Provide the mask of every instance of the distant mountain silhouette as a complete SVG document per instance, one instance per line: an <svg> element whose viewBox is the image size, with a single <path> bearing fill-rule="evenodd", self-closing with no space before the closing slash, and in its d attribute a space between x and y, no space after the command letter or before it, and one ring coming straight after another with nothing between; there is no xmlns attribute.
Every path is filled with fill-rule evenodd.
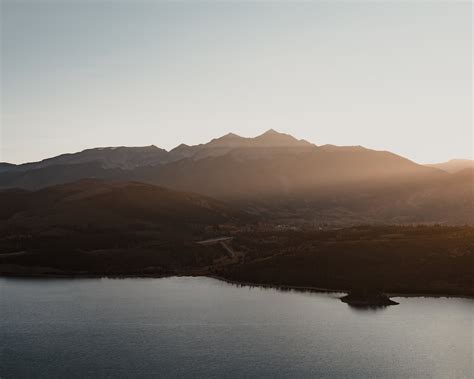
<svg viewBox="0 0 474 379"><path fill-rule="evenodd" d="M254 138L244 138L233 133L229 133L219 138L214 139L205 144L190 146L182 144L170 151L170 157L169 161L174 161L186 158L190 158L194 160L225 155L236 150L250 150L246 152L255 154L255 150L267 148L293 149L298 148L314 148L316 146L306 141L297 139L287 134L279 133L271 129L260 135Z"/></svg>
<svg viewBox="0 0 474 379"><path fill-rule="evenodd" d="M149 183L179 191L192 192L237 204L262 216L279 217L292 221L296 219L319 222L326 220L337 223L357 223L388 222L402 223L421 222L473 223L474 208L472 171L454 175L433 167L422 166L390 152L373 150L358 146L315 145L272 130L254 138L244 138L231 133L201 145L189 146L183 144L168 152L154 146L138 148L123 147L90 149L79 153L62 155L39 162L20 165L0 165L0 188L38 189L88 178Z"/></svg>
<svg viewBox="0 0 474 379"><path fill-rule="evenodd" d="M10 170L21 171L25 171L44 168L54 166L66 165L85 164L94 162L99 163L102 168L107 169L111 168L132 169L136 167L157 164L164 160L168 152L153 145L152 146L140 147L104 147L88 149L77 153L64 154L37 162L27 163L19 165L15 165L0 163L0 171L3 165L7 165L4 171Z"/></svg>
<svg viewBox="0 0 474 379"><path fill-rule="evenodd" d="M80 152L64 154L40 161L17 165L4 162L0 163L0 172L12 171L21 172L54 166L73 165L79 164L98 163L103 169L112 169L117 168L127 170L145 166L154 166L186 158L197 160L210 156L219 156L224 155L235 149L244 148L277 148L316 147L305 140L298 140L287 134L279 133L271 129L263 134L254 138L246 138L230 133L222 137L214 139L207 143L193 146L182 144L168 152L153 145L141 147L103 147L87 149Z"/></svg>
<svg viewBox="0 0 474 379"><path fill-rule="evenodd" d="M182 144L169 152L155 146L141 147L116 147L88 149L78 153L66 154L36 162L19 165L1 164L0 169L0 187L19 187L32 189L87 178L122 179L144 180L173 187L210 194L233 194L253 192L257 193L261 192L308 188L323 183L327 185L349 181L413 174L430 175L441 175L436 170L424 167L391 153L371 150L360 147L341 147L330 145L319 147L306 141L297 139L287 134L279 133L271 129L256 138L245 138L231 133L201 145L189 146ZM201 181L211 189L203 188Z"/></svg>
<svg viewBox="0 0 474 379"><path fill-rule="evenodd" d="M474 168L474 160L462 159L452 159L451 161L435 164L428 164L425 166L437 168L450 173L455 173L465 169L470 169Z"/></svg>

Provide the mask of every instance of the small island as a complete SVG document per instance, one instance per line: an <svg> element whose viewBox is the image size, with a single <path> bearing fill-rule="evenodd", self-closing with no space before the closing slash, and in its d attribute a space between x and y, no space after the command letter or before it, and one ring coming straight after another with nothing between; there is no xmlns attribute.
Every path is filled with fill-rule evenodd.
<svg viewBox="0 0 474 379"><path fill-rule="evenodd" d="M381 306L398 305L399 303L392 300L386 295L381 292L376 290L362 289L356 289L358 290L353 290L347 295L341 298L341 301L346 303L352 306L368 307L376 306L375 307Z"/></svg>

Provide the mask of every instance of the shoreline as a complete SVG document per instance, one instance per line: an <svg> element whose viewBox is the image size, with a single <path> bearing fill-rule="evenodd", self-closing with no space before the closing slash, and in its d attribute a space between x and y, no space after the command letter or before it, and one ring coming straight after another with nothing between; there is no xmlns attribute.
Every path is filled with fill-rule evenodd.
<svg viewBox="0 0 474 379"><path fill-rule="evenodd" d="M205 277L221 281L232 285L254 287L258 287L286 291L324 293L349 293L351 289L317 287L313 286L281 285L264 283L248 282L242 282L215 275L206 274L206 273L189 272L187 273L151 274L118 274L114 275L100 274L72 274L72 275L56 273L46 274L33 273L27 274L0 273L0 278L35 279L101 279L99 278L110 279L155 278L156 279L174 277ZM464 294L455 294L419 292L411 292L407 293L403 292L386 292L387 297L401 297L405 298L416 297L447 298L460 298L474 300L474 295Z"/></svg>
<svg viewBox="0 0 474 379"><path fill-rule="evenodd" d="M307 286L283 285L269 284L265 284L250 282L240 282L213 275L199 275L222 281L230 284L254 287L258 287L285 290L291 290L303 292L328 293L349 293L351 289L340 289L319 287ZM413 297L452 298L462 298L474 300L474 295L460 294L425 293L418 292L408 293L383 292L390 297L407 297L405 298Z"/></svg>

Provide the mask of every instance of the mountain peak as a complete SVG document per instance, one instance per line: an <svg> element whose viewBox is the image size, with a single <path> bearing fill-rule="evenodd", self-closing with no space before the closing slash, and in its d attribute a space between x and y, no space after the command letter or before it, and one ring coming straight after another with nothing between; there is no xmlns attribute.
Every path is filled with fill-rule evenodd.
<svg viewBox="0 0 474 379"><path fill-rule="evenodd" d="M241 148L248 147L309 147L314 145L304 140L299 140L288 134L281 133L273 129L270 129L258 136L253 138L245 138L233 133L229 133L219 138L213 139L204 146L211 147Z"/></svg>
<svg viewBox="0 0 474 379"><path fill-rule="evenodd" d="M295 147L312 146L314 145L304 140L299 140L289 134L281 133L273 129L270 129L258 136L253 139L256 143L258 145L270 147Z"/></svg>
<svg viewBox="0 0 474 379"><path fill-rule="evenodd" d="M279 132L271 128L272 129L269 129L261 135L280 135L284 133L279 133Z"/></svg>
<svg viewBox="0 0 474 379"><path fill-rule="evenodd" d="M231 138L235 138L239 139L242 138L242 137L234 133L230 132L228 133L219 139L227 138L225 139Z"/></svg>
<svg viewBox="0 0 474 379"><path fill-rule="evenodd" d="M215 147L236 146L240 145L247 139L245 138L230 132L223 136L218 138L212 139L209 143L205 144L208 146Z"/></svg>

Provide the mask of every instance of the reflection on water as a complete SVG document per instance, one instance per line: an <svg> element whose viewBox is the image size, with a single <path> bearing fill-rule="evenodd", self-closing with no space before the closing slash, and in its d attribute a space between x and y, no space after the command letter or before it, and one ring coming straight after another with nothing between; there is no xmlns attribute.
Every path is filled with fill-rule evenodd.
<svg viewBox="0 0 474 379"><path fill-rule="evenodd" d="M370 312L374 313L383 311L392 305L362 305L350 304L346 304L350 309L356 312Z"/></svg>
<svg viewBox="0 0 474 379"><path fill-rule="evenodd" d="M280 291L274 289L231 285L214 279L173 277L161 279L95 279L29 280L0 278L0 377L153 377L160 376L263 377L471 377L474 302L468 299L442 298L397 298L400 305L384 308L354 308L340 301L342 294Z"/></svg>

